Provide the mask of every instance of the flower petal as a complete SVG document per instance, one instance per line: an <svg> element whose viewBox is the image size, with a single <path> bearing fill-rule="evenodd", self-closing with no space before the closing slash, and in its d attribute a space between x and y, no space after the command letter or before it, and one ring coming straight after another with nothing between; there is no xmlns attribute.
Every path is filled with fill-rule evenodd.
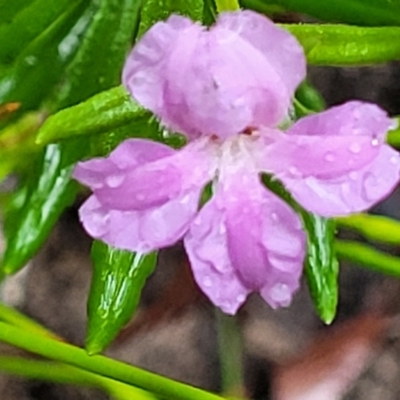
<svg viewBox="0 0 400 400"><path fill-rule="evenodd" d="M106 185L112 187L125 175L130 171L142 164L155 161L174 154L174 150L168 146L148 140L142 139L128 139L121 143L108 157L102 158L95 158L88 161L77 163L72 176L83 184L88 186L93 190L101 188Z"/></svg>
<svg viewBox="0 0 400 400"><path fill-rule="evenodd" d="M308 210L324 216L330 216L345 215L351 213L363 211L369 208L381 200L389 194L399 182L400 178L400 158L399 154L387 145L382 145L377 157L368 165L359 170L351 172L338 178L325 180L312 177L301 179L293 179L285 176L282 180L295 199Z"/></svg>
<svg viewBox="0 0 400 400"><path fill-rule="evenodd" d="M223 13L219 15L217 26L235 32L242 38L248 42L264 55L274 69L285 83L286 89L290 98L292 97L296 88L305 77L306 73L306 63L303 49L294 36L280 28L260 14L247 10L239 13L235 12Z"/></svg>
<svg viewBox="0 0 400 400"><path fill-rule="evenodd" d="M249 12L239 12L225 15L214 27L206 31L201 26L179 16L172 16L166 22L158 23L148 31L135 47L128 59L124 69L123 80L126 87L137 100L156 114L165 125L193 137L201 135L216 135L222 138L237 134L249 126L267 125L274 126L286 116L294 89L304 75L305 64L301 48L293 37L275 26L265 17ZM268 33L269 40L274 42L273 51L269 53L261 43L261 35ZM245 27L242 31L238 27L238 21L243 20ZM254 32L251 27L255 22L258 27ZM291 67L284 67L288 61Z"/></svg>
<svg viewBox="0 0 400 400"><path fill-rule="evenodd" d="M183 237L197 211L200 192L193 191L185 194L166 203L160 207L139 211L122 211L109 209L101 204L94 194L84 203L79 212L81 221L89 235L116 247L136 252L145 253L174 244Z"/></svg>
<svg viewBox="0 0 400 400"><path fill-rule="evenodd" d="M233 266L246 286L254 290L268 291L279 284L286 285L288 289L294 289L290 293L290 297L297 288L301 273L305 251L305 235L301 228L300 219L289 206L278 197L264 188L261 184L257 175L247 176L243 170L240 178L236 177L221 195L225 209L228 246L231 261ZM280 300L275 296L271 295L268 301L271 300L270 305L274 307L281 305ZM287 298L282 304L287 302Z"/></svg>
<svg viewBox="0 0 400 400"><path fill-rule="evenodd" d="M261 161L262 168L267 171L272 171L282 180L286 177L302 179L309 177L324 179L333 179L360 169L371 163L377 156L391 122L386 113L378 107L371 104L353 101L318 114L309 116L299 120L284 135L277 135L267 132L261 132L269 143L266 147L265 161Z"/></svg>
<svg viewBox="0 0 400 400"><path fill-rule="evenodd" d="M198 36L202 29L199 25L194 24L190 19L176 15L171 15L166 22L158 22L147 31L136 45L126 61L123 71L122 81L134 98L144 106L152 111L161 117L164 112L165 101L164 96L164 91L165 83L173 77L168 75L167 67L169 58L171 54L179 43L184 43L187 47L187 53L185 56L189 61L192 55L193 46L196 42ZM185 62L185 58L182 58L181 63Z"/></svg>
<svg viewBox="0 0 400 400"><path fill-rule="evenodd" d="M227 238L225 234L224 215L213 198L202 209L191 225L188 233L184 239L185 248L188 255L195 279L200 288L214 304L228 314L235 314L238 309L243 303L251 290L243 285L232 266L229 257L227 245Z"/></svg>
<svg viewBox="0 0 400 400"><path fill-rule="evenodd" d="M302 118L286 132L291 135L342 136L366 136L377 139L382 143L392 123L388 117L386 112L374 104L357 101L351 101L344 104L329 109L329 110Z"/></svg>
<svg viewBox="0 0 400 400"><path fill-rule="evenodd" d="M272 307L287 305L298 286L301 274L304 255L305 237L298 217L283 201L262 187L257 174L248 175L243 169L240 174L236 172L218 185L217 192L210 202L205 205L191 226L188 234L185 238L185 244L197 282L213 303L229 313L234 313L243 302L248 291L259 291Z"/></svg>
<svg viewBox="0 0 400 400"><path fill-rule="evenodd" d="M106 208L123 211L142 210L161 205L176 197L180 196L191 188L198 191L211 179L214 171L211 160L213 151L213 144L205 139L194 141L180 150L174 150L164 145L149 141L141 140L133 140L123 143L112 153L108 159L97 159L84 163L79 166L75 175L81 181L88 182L88 175L92 180L96 179L96 185L91 185L98 200ZM99 172L103 161L105 167ZM125 168L121 168L122 164Z"/></svg>

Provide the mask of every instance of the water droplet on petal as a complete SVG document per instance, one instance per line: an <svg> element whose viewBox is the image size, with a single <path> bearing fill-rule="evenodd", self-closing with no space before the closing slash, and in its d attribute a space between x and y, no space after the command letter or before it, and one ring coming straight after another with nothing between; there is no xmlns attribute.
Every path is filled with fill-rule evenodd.
<svg viewBox="0 0 400 400"><path fill-rule="evenodd" d="M355 142L351 144L350 143L349 149L351 153L352 151L352 153L356 154L360 153L361 149L361 145L359 143Z"/></svg>
<svg viewBox="0 0 400 400"><path fill-rule="evenodd" d="M374 148L375 147L379 145L379 139L376 137L375 137L371 140L371 144Z"/></svg>
<svg viewBox="0 0 400 400"><path fill-rule="evenodd" d="M205 276L203 279L203 285L208 288L212 287L213 283L211 277L209 276Z"/></svg>
<svg viewBox="0 0 400 400"><path fill-rule="evenodd" d="M394 165L397 165L399 162L399 157L397 156L392 156L390 159L390 163Z"/></svg>
<svg viewBox="0 0 400 400"><path fill-rule="evenodd" d="M271 220L275 222L278 222L279 218L277 214L278 213L273 212L272 214L271 212Z"/></svg>
<svg viewBox="0 0 400 400"><path fill-rule="evenodd" d="M220 235L224 235L226 232L226 228L224 224L222 222L219 226L219 227L218 231Z"/></svg>
<svg viewBox="0 0 400 400"><path fill-rule="evenodd" d="M280 283L277 283L270 291L270 296L272 300L279 304L284 306L289 304L291 300L291 292L288 285Z"/></svg>
<svg viewBox="0 0 400 400"><path fill-rule="evenodd" d="M378 179L373 173L369 172L367 172L364 176L362 194L365 200L369 202L377 200L379 198L379 194L377 197L377 192L376 190L379 184L379 180Z"/></svg>
<svg viewBox="0 0 400 400"><path fill-rule="evenodd" d="M106 178L106 184L111 188L116 188L120 186L123 182L125 178L124 175L111 175Z"/></svg>
<svg viewBox="0 0 400 400"><path fill-rule="evenodd" d="M325 158L324 156L325 161L329 162L333 162L335 160L335 156L332 153L328 152L325 156Z"/></svg>

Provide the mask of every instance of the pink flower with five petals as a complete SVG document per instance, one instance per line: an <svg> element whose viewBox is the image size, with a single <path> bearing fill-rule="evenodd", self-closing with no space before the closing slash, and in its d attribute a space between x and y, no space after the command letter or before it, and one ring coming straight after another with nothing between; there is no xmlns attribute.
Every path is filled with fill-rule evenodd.
<svg viewBox="0 0 400 400"><path fill-rule="evenodd" d="M208 30L184 17L172 16L165 22L158 22L144 36L131 52L123 71L123 82L134 98L157 115L163 125L186 135L190 141L180 151L150 140L130 139L120 144L108 157L79 163L74 172L75 178L92 189L93 194L80 209L80 217L88 234L114 246L143 253L171 245L183 238L196 281L213 303L227 313L234 314L250 292L257 291L273 308L288 305L299 284L305 252L305 236L299 218L289 206L261 183L259 174L268 173L280 180L303 207L324 216L344 215L367 209L387 195L399 182L400 156L383 141L391 123L385 112L371 104L354 101L302 119L283 132L277 125L287 118L294 91L305 75L305 58L301 47L293 37L263 16L250 11L222 13L216 24ZM208 182L212 182L213 197L199 210L200 196Z"/></svg>

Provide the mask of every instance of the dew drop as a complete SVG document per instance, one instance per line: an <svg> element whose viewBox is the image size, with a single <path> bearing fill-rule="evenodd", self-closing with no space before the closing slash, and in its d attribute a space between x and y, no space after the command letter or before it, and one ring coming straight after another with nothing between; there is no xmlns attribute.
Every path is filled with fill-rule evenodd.
<svg viewBox="0 0 400 400"><path fill-rule="evenodd" d="M377 137L374 137L371 141L371 145L374 147L378 146L379 145L379 141Z"/></svg>
<svg viewBox="0 0 400 400"><path fill-rule="evenodd" d="M350 152L353 152L351 153L357 154L361 152L361 147L359 143L355 142L351 144L350 144L349 148Z"/></svg>
<svg viewBox="0 0 400 400"><path fill-rule="evenodd" d="M211 277L207 276L206 275L203 279L203 285L208 288L212 287L213 283Z"/></svg>
<svg viewBox="0 0 400 400"><path fill-rule="evenodd" d="M106 178L106 184L111 188L116 188L120 186L123 182L125 178L123 175L111 175Z"/></svg>
<svg viewBox="0 0 400 400"><path fill-rule="evenodd" d="M325 161L329 162L333 162L335 160L335 156L332 153L328 152L325 156L325 158L324 156Z"/></svg>
<svg viewBox="0 0 400 400"><path fill-rule="evenodd" d="M271 212L271 220L275 222L278 222L279 218L277 214L278 213L273 212L272 214Z"/></svg>
<svg viewBox="0 0 400 400"><path fill-rule="evenodd" d="M270 290L270 295L272 299L273 300L279 304L284 305L289 303L291 298L291 293L289 288L287 284L278 283Z"/></svg>
<svg viewBox="0 0 400 400"><path fill-rule="evenodd" d="M399 158L397 156L393 156L389 158L391 159L389 160L391 164L396 165L399 163Z"/></svg>
<svg viewBox="0 0 400 400"><path fill-rule="evenodd" d="M379 192L378 194L376 190L377 188L379 183L377 177L373 174L369 172L365 174L363 182L363 187L362 194L365 200L369 202L374 201L379 197Z"/></svg>

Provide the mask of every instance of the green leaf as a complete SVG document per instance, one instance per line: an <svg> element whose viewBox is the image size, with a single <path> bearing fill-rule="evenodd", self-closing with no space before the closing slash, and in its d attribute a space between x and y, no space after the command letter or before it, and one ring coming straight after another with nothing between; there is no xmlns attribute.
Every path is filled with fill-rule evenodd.
<svg viewBox="0 0 400 400"><path fill-rule="evenodd" d="M47 28L66 11L80 3L80 0L37 0L21 10L12 20L9 24L0 25L0 63L11 63L16 57L27 45Z"/></svg>
<svg viewBox="0 0 400 400"><path fill-rule="evenodd" d="M288 11L293 11L307 14L321 20L332 22L339 22L358 25L369 26L378 26L385 25L387 26L400 25L400 2L388 0L326 0L322 1L310 0L242 0L241 2L244 7L257 9L260 3L267 5L276 5Z"/></svg>
<svg viewBox="0 0 400 400"><path fill-rule="evenodd" d="M335 223L333 220L327 219L308 212L301 207L291 196L285 189L281 183L267 176L263 176L263 181L270 190L277 194L295 210L302 220L303 226L307 235L307 255L305 261L305 272L309 289L313 302L320 317L325 323L330 324L333 320L336 314L338 299L338 277L339 267L334 249Z"/></svg>
<svg viewBox="0 0 400 400"><path fill-rule="evenodd" d="M303 47L309 64L315 65L346 66L357 66L368 65L396 60L400 60L400 28L396 27L379 27L375 28L361 27L357 27L342 25L298 24L282 24L281 27L287 30L295 36Z"/></svg>
<svg viewBox="0 0 400 400"><path fill-rule="evenodd" d="M354 241L337 240L335 244L336 253L340 258L369 269L375 271L399 278L400 278L400 258L385 253L377 250L367 245Z"/></svg>
<svg viewBox="0 0 400 400"><path fill-rule="evenodd" d="M86 342L86 348L89 354L95 354L104 350L112 341L123 327L132 317L139 303L141 292L147 279L153 272L157 257L155 252L145 255L137 254L127 251L114 248L99 241L94 241L92 247L92 258L94 265L92 281L88 303L88 328Z"/></svg>
<svg viewBox="0 0 400 400"><path fill-rule="evenodd" d="M166 20L173 12L190 18L195 21L202 21L204 8L204 0L144 0L143 8L141 14L138 36L139 39L152 25L161 20Z"/></svg>
<svg viewBox="0 0 400 400"><path fill-rule="evenodd" d="M333 320L336 314L338 299L338 278L339 266L333 246L335 234L335 225L334 221L303 211L301 215L307 234L307 254L305 270L309 290L315 306L320 317L325 323L330 324Z"/></svg>
<svg viewBox="0 0 400 400"><path fill-rule="evenodd" d="M9 125L0 131L0 181L7 175L12 172L20 169L32 163L32 155L40 151L40 147L35 144L35 136L43 120L43 114L38 112L29 112L14 123Z"/></svg>
<svg viewBox="0 0 400 400"><path fill-rule="evenodd" d="M0 25L5 24L10 24L15 16L22 10L27 7L31 5L34 0L15 0L11 1L9 0L0 0Z"/></svg>
<svg viewBox="0 0 400 400"><path fill-rule="evenodd" d="M21 112L30 109L36 109L59 81L66 65L76 51L79 43L79 38L85 30L89 16L85 13L81 16L86 8L86 0L80 0L61 15L55 22L24 49L16 59L15 63L0 72L0 104L11 102L21 102Z"/></svg>
<svg viewBox="0 0 400 400"><path fill-rule="evenodd" d="M366 238L370 240L388 244L396 245L400 245L400 222L384 216L365 214L354 214L348 217L336 218L336 221L339 226L355 230Z"/></svg>
<svg viewBox="0 0 400 400"><path fill-rule="evenodd" d="M98 134L112 131L122 126L127 125L141 119L149 119L150 113L132 99L128 92L121 86L100 93L82 103L60 111L47 119L39 131L37 137L37 143L42 144L50 143L62 139L79 136Z"/></svg>
<svg viewBox="0 0 400 400"><path fill-rule="evenodd" d="M123 64L127 53L131 45L138 22L140 0L102 0L99 8L75 58L66 70L66 84L60 92L59 101L60 108L68 107L87 99L101 91L109 89L120 84Z"/></svg>
<svg viewBox="0 0 400 400"><path fill-rule="evenodd" d="M65 208L73 202L79 185L70 178L74 163L88 151L79 143L71 141L67 143L50 145L46 149L37 169L33 168L33 178L27 183L28 187L19 189L24 195L22 207L17 212L10 215L13 219L12 224L13 228L6 231L9 235L1 266L5 274L13 274L23 267L36 252L40 249L54 225Z"/></svg>
<svg viewBox="0 0 400 400"><path fill-rule="evenodd" d="M310 110L314 112L321 112L326 108L324 99L321 95L311 84L311 83L306 80L300 84L295 93L295 98L305 107Z"/></svg>

